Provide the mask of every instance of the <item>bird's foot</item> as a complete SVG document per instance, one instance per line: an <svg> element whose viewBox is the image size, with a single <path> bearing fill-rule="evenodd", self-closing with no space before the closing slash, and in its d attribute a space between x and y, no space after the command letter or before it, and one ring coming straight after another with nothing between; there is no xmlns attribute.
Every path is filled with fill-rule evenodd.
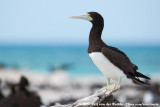
<svg viewBox="0 0 160 107"><path fill-rule="evenodd" d="M107 86L104 87L97 91L96 93L99 93L104 90L111 90L115 89L115 88L118 84L119 86L122 78L121 76L118 80L118 82L114 84L110 84L110 78L107 78Z"/></svg>
<svg viewBox="0 0 160 107"><path fill-rule="evenodd" d="M115 88L117 84L110 84L112 85L105 86L96 92L97 93L99 93L103 91L104 90L111 90L115 89Z"/></svg>

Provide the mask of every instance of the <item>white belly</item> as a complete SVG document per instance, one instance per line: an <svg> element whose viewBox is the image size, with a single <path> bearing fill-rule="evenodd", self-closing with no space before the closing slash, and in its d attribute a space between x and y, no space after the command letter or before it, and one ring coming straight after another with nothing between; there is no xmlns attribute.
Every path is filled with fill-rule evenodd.
<svg viewBox="0 0 160 107"><path fill-rule="evenodd" d="M116 81L118 81L119 78L122 77L122 81L126 80L130 80L128 79L127 78L125 74L124 74L122 70L121 70L113 64L100 52L92 52L94 53L90 53L89 55L92 60L94 63L100 70L104 75L106 78L110 78ZM131 81L132 80L128 81L130 83Z"/></svg>

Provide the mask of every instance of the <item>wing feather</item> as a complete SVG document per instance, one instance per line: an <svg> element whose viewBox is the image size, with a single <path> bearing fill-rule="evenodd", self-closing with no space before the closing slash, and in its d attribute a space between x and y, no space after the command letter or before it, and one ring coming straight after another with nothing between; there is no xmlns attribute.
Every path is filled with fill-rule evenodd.
<svg viewBox="0 0 160 107"><path fill-rule="evenodd" d="M127 56L127 55L123 53L123 52L116 48L112 47L106 48L108 47L103 47L102 46L101 51L105 57L107 57L112 63L123 71L127 78L128 78L132 79L134 83L142 85L148 85L148 83L146 83L140 80L138 77L141 77L146 79L150 79L150 78L136 71L137 69L138 71L138 67L130 61L130 60Z"/></svg>

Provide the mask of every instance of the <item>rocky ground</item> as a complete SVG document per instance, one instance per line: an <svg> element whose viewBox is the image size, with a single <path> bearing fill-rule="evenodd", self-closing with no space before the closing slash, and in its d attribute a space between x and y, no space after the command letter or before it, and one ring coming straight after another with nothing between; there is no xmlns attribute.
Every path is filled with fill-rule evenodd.
<svg viewBox="0 0 160 107"><path fill-rule="evenodd" d="M58 103L63 104L67 104L75 102L77 100L87 96L91 95L106 84L106 80L102 77L88 76L74 77L69 76L66 72L62 70L58 70L53 72L49 74L41 74L25 71L14 70L8 69L0 69L0 107L47 107L52 106ZM126 85L127 86L122 86L121 89L116 92L113 96L120 102L126 104L124 103L133 104L156 104L153 106L149 106L147 107L152 107L157 106L160 102L160 80L157 75L150 78L152 78L151 85L150 87L130 86Z"/></svg>

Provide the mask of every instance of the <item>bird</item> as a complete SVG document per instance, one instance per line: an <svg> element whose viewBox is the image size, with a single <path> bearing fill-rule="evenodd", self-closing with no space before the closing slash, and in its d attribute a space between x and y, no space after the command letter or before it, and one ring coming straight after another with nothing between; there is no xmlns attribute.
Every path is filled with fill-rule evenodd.
<svg viewBox="0 0 160 107"><path fill-rule="evenodd" d="M106 86L99 90L102 91L103 89L107 89L109 90L114 89L117 84L120 85L124 83L135 84L143 86L149 86L150 84L141 80L141 78L148 80L150 80L150 78L141 73L136 70L138 70L138 66L131 62L131 61L126 54L117 48L115 47L110 46L104 43L101 37L104 26L104 20L102 16L97 12L88 12L84 14L76 16L72 16L69 18L78 19L83 19L88 21L92 23L92 27L89 34L89 41L88 52L89 56L93 62L99 69L103 74L107 80L107 86ZM110 83L110 79L116 83L110 84Z"/></svg>

